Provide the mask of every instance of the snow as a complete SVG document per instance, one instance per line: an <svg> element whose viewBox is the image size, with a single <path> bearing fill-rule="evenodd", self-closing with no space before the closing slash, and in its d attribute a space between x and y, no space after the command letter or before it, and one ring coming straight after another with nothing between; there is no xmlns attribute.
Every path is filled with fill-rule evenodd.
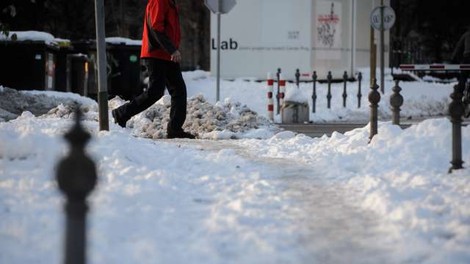
<svg viewBox="0 0 470 264"><path fill-rule="evenodd" d="M142 42L141 40L133 40L128 38L118 37L110 37L106 38L106 40L107 43L116 44L123 44L133 46L139 46L143 43Z"/></svg>
<svg viewBox="0 0 470 264"><path fill-rule="evenodd" d="M56 38L51 34L46 32L36 31L10 31L8 35L0 34L0 41L13 40L13 36L16 36L16 40L19 41L39 41L44 42L49 45L56 44L65 40L57 38Z"/></svg>
<svg viewBox="0 0 470 264"><path fill-rule="evenodd" d="M343 134L335 132L330 136L314 138L281 129L267 118L266 83L242 79L221 81L221 102L215 102L215 77L205 71L183 72L188 89L188 114L185 129L199 135L199 140L164 139L170 99L167 95L146 111L132 118L124 129L111 122L109 131L99 131L97 103L76 94L45 91L17 91L0 85L0 263L61 263L63 258L64 226L64 197L58 190L55 178L57 162L68 153L69 147L63 136L74 123L73 107L79 106L84 112L82 125L92 136L86 150L97 166L98 184L89 198L88 231L88 263L440 263L470 263L470 180L468 167L448 173L451 156L451 123L445 115L454 83L400 82L404 99L402 116L414 121L411 127L403 129L390 123L389 97L394 83L387 72L386 88L379 105L379 132L369 143L369 126L361 127ZM317 112L309 117L314 122L367 122L369 111L367 99L369 78L365 69L363 75L361 108L357 108L357 82L348 83L347 108L342 107L342 83L333 84L332 110L326 107L326 84L318 84ZM470 126L462 127L464 167L470 162ZM289 82L288 87L311 101L312 83L301 83L300 88ZM124 103L119 97L108 101L109 111Z"/></svg>
<svg viewBox="0 0 470 264"><path fill-rule="evenodd" d="M45 43L49 45L53 45L61 43L70 43L70 40L66 39L58 38L55 37L51 34L46 32L36 31L9 31L8 35L0 34L0 41L9 41L13 40L22 41L40 41ZM105 42L112 44L123 44L133 46L137 46L141 45L141 40L135 40L127 38L119 37L108 37ZM13 36L17 36L15 40Z"/></svg>

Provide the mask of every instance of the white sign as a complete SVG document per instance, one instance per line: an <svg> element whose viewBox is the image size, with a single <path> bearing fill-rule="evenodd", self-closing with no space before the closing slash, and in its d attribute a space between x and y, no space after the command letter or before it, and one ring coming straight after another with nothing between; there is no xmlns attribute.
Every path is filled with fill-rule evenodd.
<svg viewBox="0 0 470 264"><path fill-rule="evenodd" d="M224 14L229 12L236 4L236 0L205 0L205 5L214 13L219 13Z"/></svg>
<svg viewBox="0 0 470 264"><path fill-rule="evenodd" d="M381 15L381 10L383 7L383 30L387 30L391 28L394 25L396 17L394 10L391 7L387 6L379 6L374 9L371 13L370 17L370 21L373 28L377 30L382 30Z"/></svg>

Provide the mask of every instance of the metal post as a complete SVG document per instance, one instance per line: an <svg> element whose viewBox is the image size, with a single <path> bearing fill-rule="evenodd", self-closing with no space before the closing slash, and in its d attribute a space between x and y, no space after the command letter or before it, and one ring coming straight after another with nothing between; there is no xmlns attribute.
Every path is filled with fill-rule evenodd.
<svg viewBox="0 0 470 264"><path fill-rule="evenodd" d="M380 90L383 95L384 93L384 64L385 54L384 56L385 51L384 26L384 5L383 0L381 0L381 15L380 44Z"/></svg>
<svg viewBox="0 0 470 264"><path fill-rule="evenodd" d="M96 33L97 48L98 62L98 78L99 90L98 94L99 114L99 124L100 130L109 130L108 103L107 79L107 75L106 68L107 67L106 54L105 30L104 5L103 0L95 0L95 11Z"/></svg>
<svg viewBox="0 0 470 264"><path fill-rule="evenodd" d="M219 11L217 14L217 60L217 69L216 76L217 74L216 87L216 101L217 103L220 99L220 54L221 46L220 48L221 40L221 14ZM221 0L219 0L219 8L221 5Z"/></svg>
<svg viewBox="0 0 470 264"><path fill-rule="evenodd" d="M462 93L460 88L459 90L459 85L455 85L453 93L449 96L453 99L449 105L449 113L452 125L452 158L451 162L452 166L449 170L449 173L456 169L463 169L462 152L462 134L461 130L462 124L462 117L464 113L464 106L462 102Z"/></svg>
<svg viewBox="0 0 470 264"><path fill-rule="evenodd" d="M284 105L284 101L286 89L286 81L283 77L281 73L279 76L280 80L279 81L280 90L279 97L281 109L283 109Z"/></svg>
<svg viewBox="0 0 470 264"><path fill-rule="evenodd" d="M331 91L331 86L332 78L331 71L329 71L327 77L328 88L327 97L327 106L329 110L331 107L331 100L332 96Z"/></svg>
<svg viewBox="0 0 470 264"><path fill-rule="evenodd" d="M91 135L83 129L80 124L80 119L81 113L78 109L75 114L75 124L72 128L65 136L70 145L69 155L60 161L57 168L56 177L60 190L66 195L67 199L65 207L66 215L65 255L64 260L64 264L82 264L86 263L86 215L88 210L88 206L86 201L87 197L95 187L97 180L96 168L94 163L85 153L85 146Z"/></svg>
<svg viewBox="0 0 470 264"><path fill-rule="evenodd" d="M274 115L273 96L273 87L274 81L272 78L272 77L271 73L268 73L267 80L267 86L268 90L267 94L268 100L268 116L271 121L274 121Z"/></svg>
<svg viewBox="0 0 470 264"><path fill-rule="evenodd" d="M347 80L348 78L347 71L345 71L343 77L343 84L344 82L343 91L343 95L342 93L343 101L343 105L344 109L346 107L347 91Z"/></svg>
<svg viewBox="0 0 470 264"><path fill-rule="evenodd" d="M296 79L296 84L297 88L299 88L300 78L300 70L298 69L296 69L295 77Z"/></svg>
<svg viewBox="0 0 470 264"><path fill-rule="evenodd" d="M313 85L312 102L312 113L315 113L316 111L316 101L317 97L316 90L317 74L316 71L314 71L312 77Z"/></svg>
<svg viewBox="0 0 470 264"><path fill-rule="evenodd" d="M372 140L373 136L377 134L378 132L378 104L380 100L380 94L377 90L380 88L377 84L377 79L374 79L374 83L371 87L371 90L368 97L370 104L370 134L369 139Z"/></svg>
<svg viewBox="0 0 470 264"><path fill-rule="evenodd" d="M358 108L362 107L361 106L361 100L362 96L361 89L362 78L362 74L360 71L358 74L358 91L357 95L358 101Z"/></svg>
<svg viewBox="0 0 470 264"><path fill-rule="evenodd" d="M281 68L279 68L278 67L276 76L277 78L277 92L276 96L277 106L277 113L279 116L280 112L280 82Z"/></svg>
<svg viewBox="0 0 470 264"><path fill-rule="evenodd" d="M357 29L356 31L357 23L357 5L356 0L351 0L351 51L351 59L350 72L353 73L355 72L356 64L356 41Z"/></svg>
<svg viewBox="0 0 470 264"><path fill-rule="evenodd" d="M377 60L376 55L377 57L377 50L375 42L375 32L373 27L371 25L370 30L370 85L369 83L370 86L374 85L374 81L372 80L376 79L376 74Z"/></svg>
<svg viewBox="0 0 470 264"><path fill-rule="evenodd" d="M400 92L402 90L399 86L399 80L395 80L395 85L392 89L393 93L390 97L390 102L392 113L392 123L395 125L400 125L400 108L403 104L404 99Z"/></svg>

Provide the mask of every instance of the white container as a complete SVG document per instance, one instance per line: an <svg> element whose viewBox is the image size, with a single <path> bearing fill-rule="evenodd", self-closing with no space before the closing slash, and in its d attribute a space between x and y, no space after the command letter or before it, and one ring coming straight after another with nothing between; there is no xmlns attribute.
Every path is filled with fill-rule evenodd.
<svg viewBox="0 0 470 264"><path fill-rule="evenodd" d="M309 122L309 105L306 103L293 102L289 101L285 101L281 109L281 122L284 123L304 123Z"/></svg>

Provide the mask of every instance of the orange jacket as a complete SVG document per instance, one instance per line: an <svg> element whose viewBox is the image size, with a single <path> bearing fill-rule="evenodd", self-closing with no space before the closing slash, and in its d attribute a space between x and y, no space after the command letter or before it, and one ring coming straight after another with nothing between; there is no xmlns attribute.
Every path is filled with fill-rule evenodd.
<svg viewBox="0 0 470 264"><path fill-rule="evenodd" d="M141 54L141 58L156 58L171 61L171 55L179 48L181 36L178 11L175 0L148 0L144 21L142 43Z"/></svg>

